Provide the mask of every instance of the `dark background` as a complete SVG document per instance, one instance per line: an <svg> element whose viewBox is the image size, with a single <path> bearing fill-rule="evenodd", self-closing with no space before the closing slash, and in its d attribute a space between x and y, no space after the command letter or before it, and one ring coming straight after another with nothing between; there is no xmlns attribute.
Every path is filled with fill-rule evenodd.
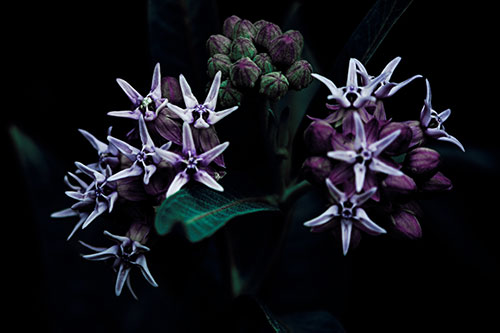
<svg viewBox="0 0 500 333"><path fill-rule="evenodd" d="M82 248L74 241L65 242L73 222L51 221L47 214L69 206L71 200L64 198L62 177L75 160L91 161L94 152L77 132L80 127L102 137L113 121L105 112L126 107L127 99L114 80L118 77L124 78L140 91L148 91L157 53L152 51L148 20L148 2L89 1L85 2L42 2L17 4L11 12L13 20L4 31L6 38L2 52L9 57L4 63L4 84L2 134L6 180L3 224L7 227L3 239L9 242L4 251L4 274L12 278L3 287L14 296L8 299L7 306L14 309L15 326L36 324L42 332L109 332L164 331L172 323L171 331L204 331L225 320L231 323L241 317L220 306L224 297L214 291L199 295L193 291L182 296L173 284L197 283L210 289L210 283L176 277L169 267L184 267L207 249L170 238L165 249L175 251L175 256L152 256L150 266L160 285L159 289L150 288L138 274L134 279L140 302L134 301L126 291L119 299L113 295L114 276L106 266L86 262L78 258ZM307 309L314 310L314 303L335 315L347 332L484 332L493 330L498 309L497 286L499 218L496 214L498 193L497 82L497 39L492 8L478 3L443 1L438 5L416 0L396 24L367 66L370 73L378 73L395 55L403 58L392 79L401 81L417 73L429 79L432 87L434 108L439 111L450 107L453 115L446 123L448 131L458 138L466 148L465 155L450 144L437 145L443 156L443 171L454 183L453 191L424 201L423 238L416 241L393 239L364 239L361 246L345 258L337 257L316 264L340 263L339 278L319 283L305 273L278 273L269 283L266 296L271 310L277 313ZM302 32L323 69L332 66L335 57L373 2L334 2L326 8L324 1L303 1L299 15L306 24ZM232 1L214 1L217 24L206 26L205 37L219 32L224 18L233 14L255 21L263 17L280 25L291 4L284 1L255 1L243 3ZM416 119L426 94L422 79L395 95L396 119ZM29 136L44 152L45 170L21 168L32 156L19 158L10 138L13 126ZM162 74L176 76L181 72L193 78L195 94L203 96L204 82L196 82L195 68L180 64L173 68L162 67ZM298 265L311 259L286 256L280 264ZM166 300L172 295L195 306L174 304ZM163 57L182 50L171 43ZM84 238L93 243L99 231L89 231ZM333 80L340 85L345 82L342 77ZM320 249L340 250L329 246ZM337 268L326 267L330 273ZM312 269L311 274L322 274Z"/></svg>

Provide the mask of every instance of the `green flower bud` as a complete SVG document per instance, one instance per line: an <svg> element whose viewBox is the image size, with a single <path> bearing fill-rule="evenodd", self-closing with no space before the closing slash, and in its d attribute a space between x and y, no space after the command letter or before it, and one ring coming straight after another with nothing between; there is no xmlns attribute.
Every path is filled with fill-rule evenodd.
<svg viewBox="0 0 500 333"><path fill-rule="evenodd" d="M256 33L256 30L254 26L249 20L243 19L244 20L237 21L234 26L232 35L232 39L235 39L239 37L243 37L251 39L253 39Z"/></svg>
<svg viewBox="0 0 500 333"><path fill-rule="evenodd" d="M255 37L255 43L260 46L265 47L263 48L269 49L272 40L282 34L281 28L275 24L273 23L268 23L259 30L258 31Z"/></svg>
<svg viewBox="0 0 500 333"><path fill-rule="evenodd" d="M291 30L283 34L278 36L271 41L269 48L269 53L272 59L274 64L280 66L289 66L293 64L299 58L302 51L303 44L303 40L302 36L300 32Z"/></svg>
<svg viewBox="0 0 500 333"><path fill-rule="evenodd" d="M262 74L266 74L275 71L274 65L272 63L271 57L266 53L260 53L255 56L253 60L259 67L262 71Z"/></svg>
<svg viewBox="0 0 500 333"><path fill-rule="evenodd" d="M218 102L222 108L228 108L239 104L242 98L242 93L233 86L230 80L223 80L220 85L218 97Z"/></svg>
<svg viewBox="0 0 500 333"><path fill-rule="evenodd" d="M254 26L256 30L256 33L258 33L261 28L266 25L270 23L272 23L266 20L262 19L260 20L259 20L253 23Z"/></svg>
<svg viewBox="0 0 500 333"><path fill-rule="evenodd" d="M229 75L229 71L232 63L228 55L222 54L215 54L215 55L208 59L207 66L207 72L210 78L214 78L217 72L221 70L222 78L227 78Z"/></svg>
<svg viewBox="0 0 500 333"><path fill-rule="evenodd" d="M212 56L216 54L224 54L228 55L230 51L231 41L229 38L223 35L219 34L215 35L210 36L206 43L206 46L210 56Z"/></svg>
<svg viewBox="0 0 500 333"><path fill-rule="evenodd" d="M262 76L261 79L259 93L263 94L269 98L275 100L280 99L288 90L289 83L286 77L280 72L272 72Z"/></svg>
<svg viewBox="0 0 500 333"><path fill-rule="evenodd" d="M312 71L312 67L308 61L304 60L298 60L291 65L287 70L285 74L290 84L291 89L299 90L303 89L309 85L312 81L312 77L311 75Z"/></svg>
<svg viewBox="0 0 500 333"><path fill-rule="evenodd" d="M248 57L244 57L239 60L232 65L230 69L230 76L231 82L235 87L240 88L253 88L261 73L261 69Z"/></svg>
<svg viewBox="0 0 500 333"><path fill-rule="evenodd" d="M248 57L252 59L258 53L254 45L250 39L245 37L238 37L232 42L231 46L230 57L232 61L236 61L244 57Z"/></svg>
<svg viewBox="0 0 500 333"><path fill-rule="evenodd" d="M242 21L240 20L242 19L235 15L229 16L231 17L226 18L223 24L223 34L227 37L232 39L234 27L235 26L237 22Z"/></svg>

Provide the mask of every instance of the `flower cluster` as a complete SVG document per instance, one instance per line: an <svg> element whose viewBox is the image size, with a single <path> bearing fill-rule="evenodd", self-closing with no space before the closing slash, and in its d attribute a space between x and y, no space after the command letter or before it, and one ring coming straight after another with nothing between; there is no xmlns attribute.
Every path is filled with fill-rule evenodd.
<svg viewBox="0 0 500 333"><path fill-rule="evenodd" d="M246 90L256 88L258 92L272 100L279 100L289 89L300 90L306 87L311 83L312 66L305 60L300 59L304 43L303 37L299 31L293 30L283 32L279 26L265 20L260 20L253 23L248 20L232 15L224 21L222 34L211 35L206 44L210 57L208 61L208 75L213 78L218 71L222 71L222 79L220 97L220 101L225 107L238 104Z"/></svg>
<svg viewBox="0 0 500 333"><path fill-rule="evenodd" d="M71 207L51 214L53 218L78 217L78 221L69 235L68 240L79 230L87 228L98 217L104 214L114 213L118 206L127 207L142 205L150 208L149 215L154 214L153 207L157 206L167 197L171 196L189 182L198 182L216 191L224 191L218 182L225 173L225 166L222 154L230 142L220 143L213 125L237 109L237 106L221 111L215 111L221 76L220 72L216 73L204 103L199 103L193 94L185 77L181 74L178 81L172 78L161 79L160 64L155 66L150 92L144 97L125 80L117 79L119 85L130 100L132 107L128 110L108 112L111 116L131 119L131 131L122 139L112 135L110 127L106 140L101 141L85 130L79 130L97 152L98 162L87 164L76 162L76 170L64 177L69 189L65 194L76 201ZM125 282L135 298L130 285L129 270L137 265L150 285L157 286L147 266L144 253L149 251L146 242L150 239L148 235L154 219L142 210L141 219L129 214L129 219L118 221L128 230L126 236L116 236L104 230L104 234L120 244L107 248L97 248L82 242L82 244L97 253L83 256L84 259L97 260L114 259L114 267L117 272L115 293L119 295ZM178 90L185 104L181 107L179 97Z"/></svg>
<svg viewBox="0 0 500 333"><path fill-rule="evenodd" d="M384 106L384 100L412 81L422 76L416 75L400 83L390 82L393 72L400 60L399 56L391 61L379 76L370 76L361 62L355 59L350 59L346 86L339 88L327 78L315 73L311 75L326 85L330 92L326 106L330 113L323 119L314 118L305 131L304 138L309 154L302 167L305 177L313 183L328 190L331 206L319 216L303 224L315 232L330 230L341 238L344 255L359 242L361 231L373 235L386 233L388 228L381 228L385 224L410 238L421 237L421 228L418 221L420 210L415 200L421 193L449 190L452 186L451 181L439 171L440 154L424 145L434 139L451 142L464 150L460 142L445 131L442 123L450 116L450 109L439 113L432 109L430 84L426 79L427 93L419 120L397 122L387 118Z"/></svg>

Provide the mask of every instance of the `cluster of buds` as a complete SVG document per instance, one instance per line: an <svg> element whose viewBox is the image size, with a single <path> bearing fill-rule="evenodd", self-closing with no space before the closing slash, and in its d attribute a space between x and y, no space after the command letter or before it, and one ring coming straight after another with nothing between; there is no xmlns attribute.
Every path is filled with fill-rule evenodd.
<svg viewBox="0 0 500 333"><path fill-rule="evenodd" d="M329 230L342 239L343 254L359 243L362 232L374 235L386 233L389 228L412 239L420 237L422 232L418 219L421 213L416 200L424 193L451 190L452 182L439 171L440 157L438 152L424 145L434 139L453 143L463 150L461 143L445 131L442 124L452 112L448 110L439 113L432 109L430 84L426 79L427 93L419 120L397 122L387 118L384 106L384 100L412 81L422 76L416 75L400 83L390 81L393 72L400 60L399 56L391 61L378 77L370 76L364 66L356 59L350 59L346 86L339 88L330 80L316 73L311 75L325 84L332 94L327 97L332 103L325 104L330 113L323 119L314 118L305 131L304 138L309 154L302 167L304 175L310 182L327 191L331 206L319 216L304 223L314 232Z"/></svg>
<svg viewBox="0 0 500 333"><path fill-rule="evenodd" d="M215 111L221 80L221 72L216 73L204 103L198 102L184 76L180 75L179 80L169 77L161 79L160 65L156 64L150 92L144 97L125 80L117 79L119 85L131 101L130 110L112 111L108 115L133 120L131 130L123 139L112 136L110 127L106 140L100 140L85 130L79 130L97 152L98 162L87 164L76 162L76 171L68 173L64 180L69 188L66 195L77 201L71 207L51 214L53 218L78 217L78 221L69 236L68 241L78 230L86 228L102 214L112 215L119 206L126 208L136 206L151 208L142 211L141 219L129 214L129 220L120 219L120 224L128 230L126 236L116 236L104 230L105 235L119 244L108 248L99 248L80 242L97 253L83 256L90 260L114 259L114 267L117 273L115 292L119 296L125 283L135 297L130 285L129 272L132 267L139 267L147 281L152 285L157 286L148 268L144 254L149 251L147 244L154 219L154 208L189 182L198 182L216 191L223 191L223 187L218 182L225 173L225 166L222 154L230 142L220 143L214 125L239 107L236 106L222 111Z"/></svg>
<svg viewBox="0 0 500 333"><path fill-rule="evenodd" d="M306 87L311 83L312 66L305 60L300 59L304 43L303 37L299 31L293 30L283 32L279 26L263 19L253 23L248 20L232 15L224 21L222 34L211 35L206 44L210 57L208 61L208 75L213 78L219 70L222 74L221 92L219 96L221 104L225 106L235 105L239 103L244 92L248 89L254 88L268 98L275 101L284 96L289 89L300 90Z"/></svg>

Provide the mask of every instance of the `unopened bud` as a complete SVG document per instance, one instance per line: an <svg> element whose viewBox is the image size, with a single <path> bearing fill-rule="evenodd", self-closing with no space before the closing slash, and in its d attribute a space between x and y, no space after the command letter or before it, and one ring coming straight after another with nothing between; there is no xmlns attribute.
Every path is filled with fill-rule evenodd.
<svg viewBox="0 0 500 333"><path fill-rule="evenodd" d="M298 60L293 63L287 70L285 74L290 84L291 89L300 90L308 86L312 81L312 77L311 75L312 71L312 67L310 63L305 60Z"/></svg>
<svg viewBox="0 0 500 333"><path fill-rule="evenodd" d="M259 31L258 29L255 38L255 43L260 46L265 47L263 48L269 49L272 40L282 34L281 28L275 24L273 23L267 23L267 24L263 26L262 26Z"/></svg>
<svg viewBox="0 0 500 333"><path fill-rule="evenodd" d="M332 141L332 136L335 131L331 125L325 121L321 120L317 120L312 122L311 122L304 132L304 142L309 153L313 155L326 155L326 153L333 150Z"/></svg>
<svg viewBox="0 0 500 333"><path fill-rule="evenodd" d="M440 156L438 152L432 149L428 148L421 147L414 149L407 154L405 158L405 162L412 173L418 175L430 173L436 170L439 164L440 160Z"/></svg>
<svg viewBox="0 0 500 333"><path fill-rule="evenodd" d="M412 138L409 145L409 148L419 146L423 143L424 139L424 135L420 122L417 120L412 120L414 121L409 121L403 122L411 129L412 133Z"/></svg>
<svg viewBox="0 0 500 333"><path fill-rule="evenodd" d="M254 26L249 20L243 19L241 20L236 22L233 29L232 38L233 40L238 38L239 37L243 37L251 39L253 39L256 33L256 30Z"/></svg>
<svg viewBox="0 0 500 333"><path fill-rule="evenodd" d="M324 185L326 179L329 175L332 170L332 164L331 160L326 157L318 156L314 156L307 158L304 162L302 166L302 172L305 178L312 183L318 185Z"/></svg>
<svg viewBox="0 0 500 333"><path fill-rule="evenodd" d="M427 191L435 192L440 191L444 191L451 190L453 186L451 180L445 176L440 172L438 172L435 174L429 179L422 184L422 190Z"/></svg>
<svg viewBox="0 0 500 333"><path fill-rule="evenodd" d="M244 57L248 57L251 59L253 59L257 53L257 51L254 45L250 39L245 37L239 37L232 41L230 55L231 61L236 61Z"/></svg>
<svg viewBox="0 0 500 333"><path fill-rule="evenodd" d="M277 100L281 98L288 90L289 83L286 77L280 72L272 72L267 74L266 74L261 77L259 93L263 94L269 98L273 100Z"/></svg>
<svg viewBox="0 0 500 333"><path fill-rule="evenodd" d="M232 38L233 35L233 31L236 24L237 23L242 19L235 15L229 16L231 17L226 18L223 24L223 33L226 37L231 38Z"/></svg>
<svg viewBox="0 0 500 333"><path fill-rule="evenodd" d="M170 103L178 105L183 101L183 97L179 82L177 78L168 76L162 78L161 83L161 87L162 97L166 98Z"/></svg>
<svg viewBox="0 0 500 333"><path fill-rule="evenodd" d="M274 71L275 69L272 63L271 57L266 53L258 53L253 60L261 70L263 75Z"/></svg>
<svg viewBox="0 0 500 333"><path fill-rule="evenodd" d="M254 26L256 30L256 33L258 33L262 27L272 22L270 22L266 20L262 19L253 23Z"/></svg>
<svg viewBox="0 0 500 333"><path fill-rule="evenodd" d="M269 49L269 53L275 65L284 66L289 66L295 62L299 57L302 51L303 39L299 31L288 31L287 32L273 39L270 44Z"/></svg>
<svg viewBox="0 0 500 333"><path fill-rule="evenodd" d="M210 36L206 43L206 46L210 56L212 56L216 54L224 54L228 55L230 51L231 41L229 38L223 35L219 34L215 35Z"/></svg>
<svg viewBox="0 0 500 333"><path fill-rule="evenodd" d="M126 237L130 238L132 241L136 241L144 245L147 241L150 230L150 226L145 223L140 222L136 222L132 224L127 232Z"/></svg>
<svg viewBox="0 0 500 333"><path fill-rule="evenodd" d="M221 71L222 78L227 78L229 75L230 68L232 63L231 62L230 58L226 55L222 54L216 54L210 58L209 59L207 63L207 72L209 76L209 77L213 79L218 71Z"/></svg>
<svg viewBox="0 0 500 333"><path fill-rule="evenodd" d="M261 73L261 69L248 57L244 57L239 60L232 65L230 69L230 76L231 82L235 87L240 88L253 88Z"/></svg>
<svg viewBox="0 0 500 333"><path fill-rule="evenodd" d="M239 104L242 98L242 93L238 90L231 84L230 80L226 80L221 82L220 89L219 87L218 101L221 107L227 108L235 106Z"/></svg>
<svg viewBox="0 0 500 333"><path fill-rule="evenodd" d="M391 215L391 220L394 225L396 229L404 235L411 239L416 239L422 237L422 230L417 218L412 214L404 210L399 211Z"/></svg>
<svg viewBox="0 0 500 333"><path fill-rule="evenodd" d="M390 145L385 148L384 153L391 155L398 155L403 153L407 151L409 146L412 139L412 131L409 126L403 123L399 122L390 122L382 128L379 135L382 138L398 130L401 132L394 141Z"/></svg>
<svg viewBox="0 0 500 333"><path fill-rule="evenodd" d="M415 181L410 177L406 175L397 176L393 175L388 175L382 182L383 186L390 191L402 194L409 194L416 191L417 187Z"/></svg>

